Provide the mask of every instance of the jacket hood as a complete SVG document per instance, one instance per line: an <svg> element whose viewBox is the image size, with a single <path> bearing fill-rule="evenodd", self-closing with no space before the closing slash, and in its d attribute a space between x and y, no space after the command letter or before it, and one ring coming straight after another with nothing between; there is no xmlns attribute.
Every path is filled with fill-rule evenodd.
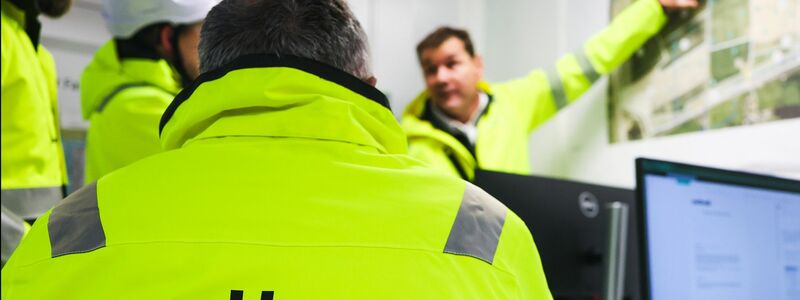
<svg viewBox="0 0 800 300"><path fill-rule="evenodd" d="M203 74L178 95L163 115L160 126L162 147L167 150L178 148L191 140L227 136L249 136L294 137L347 142L373 147L384 153L403 154L407 153L406 138L390 110L388 100L380 91L349 74L330 66L311 60L293 56L247 55L237 59L223 68Z"/></svg>
<svg viewBox="0 0 800 300"><path fill-rule="evenodd" d="M107 99L116 90L128 84L142 84L156 87L174 94L178 93L180 86L175 73L169 64L164 60L157 60L142 58L127 58L120 60L117 53L115 41L111 40L102 46L96 53L93 59L84 71L81 77L81 98L82 114L83 118L88 120L91 116Z"/></svg>

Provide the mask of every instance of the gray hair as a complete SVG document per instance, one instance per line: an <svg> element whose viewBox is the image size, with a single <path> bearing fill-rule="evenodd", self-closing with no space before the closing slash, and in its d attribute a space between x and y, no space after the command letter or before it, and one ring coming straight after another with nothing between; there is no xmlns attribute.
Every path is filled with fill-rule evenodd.
<svg viewBox="0 0 800 300"><path fill-rule="evenodd" d="M366 35L344 0L225 0L211 10L205 20L199 45L200 72L206 72L220 67L243 55L256 54L292 55L307 58L327 64L349 73L363 80L372 77L368 61L369 57Z"/></svg>

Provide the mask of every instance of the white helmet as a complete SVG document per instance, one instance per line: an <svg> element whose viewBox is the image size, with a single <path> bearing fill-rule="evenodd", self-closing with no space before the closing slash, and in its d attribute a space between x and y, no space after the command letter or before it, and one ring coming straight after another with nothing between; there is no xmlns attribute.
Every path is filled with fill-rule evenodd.
<svg viewBox="0 0 800 300"><path fill-rule="evenodd" d="M114 37L121 38L129 38L140 29L148 25L164 22L174 24L187 24L201 21L205 18L207 14L220 0L104 0L102 14L109 30Z"/></svg>

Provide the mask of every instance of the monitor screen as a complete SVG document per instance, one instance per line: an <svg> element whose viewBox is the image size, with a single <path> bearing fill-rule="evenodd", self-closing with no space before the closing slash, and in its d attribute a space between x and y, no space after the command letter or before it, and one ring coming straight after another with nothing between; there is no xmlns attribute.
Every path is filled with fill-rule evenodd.
<svg viewBox="0 0 800 300"><path fill-rule="evenodd" d="M641 159L637 161L637 195L641 202L642 241L644 289L651 299L800 299L800 182L780 178L651 160Z"/></svg>

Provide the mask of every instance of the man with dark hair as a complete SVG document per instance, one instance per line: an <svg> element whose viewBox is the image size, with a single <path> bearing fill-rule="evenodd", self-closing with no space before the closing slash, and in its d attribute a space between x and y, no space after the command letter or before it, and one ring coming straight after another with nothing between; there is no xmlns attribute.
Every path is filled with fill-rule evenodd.
<svg viewBox="0 0 800 300"><path fill-rule="evenodd" d="M41 23L37 20L40 14L52 17L60 17L67 12L73 1L67 0L2 0L2 48L0 52L2 58L0 79L2 83L2 117L2 142L0 148L0 161L2 192L2 264L15 248L26 227L22 220L32 223L36 218L62 199L67 179L58 116L55 64L51 55L40 43Z"/></svg>
<svg viewBox="0 0 800 300"><path fill-rule="evenodd" d="M659 31L666 21L664 10L697 7L697 0L638 0L614 19L610 26L589 40L580 52L566 55L560 59L550 71L534 70L527 76L498 84L489 84L483 81L483 61L475 52L467 31L447 27L439 28L418 44L417 53L427 88L406 108L401 124L408 135L409 154L428 163L432 168L468 180L473 180L476 168L513 173L526 174L530 173L528 142L528 135L563 108L577 99L601 76L609 73L622 63L648 39Z"/></svg>
<svg viewBox="0 0 800 300"><path fill-rule="evenodd" d="M84 182L89 183L114 170L161 151L157 127L161 116L180 89L196 78L199 73L197 48L202 22L208 12L218 1L214 0L105 0L103 4L103 15L113 39L99 49L81 76L82 116L90 122L87 137Z"/></svg>
<svg viewBox="0 0 800 300"><path fill-rule="evenodd" d="M551 299L534 242L524 223L498 201L464 180L432 172L407 154L406 138L391 112L386 97L372 86L376 82L369 68L366 35L343 0L225 0L209 12L202 30L199 50L202 75L176 97L161 119L161 141L167 152L156 154L120 169L75 192L36 224L2 273L2 299L26 298L134 299L149 298L180 299L398 299Z"/></svg>

